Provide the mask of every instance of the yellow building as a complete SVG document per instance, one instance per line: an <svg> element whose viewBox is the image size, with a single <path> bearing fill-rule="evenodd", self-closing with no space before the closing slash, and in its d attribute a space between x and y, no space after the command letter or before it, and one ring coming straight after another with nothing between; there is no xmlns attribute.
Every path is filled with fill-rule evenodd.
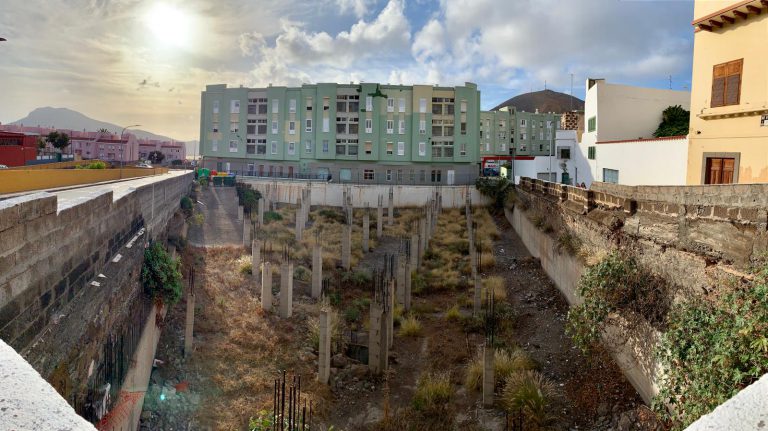
<svg viewBox="0 0 768 431"><path fill-rule="evenodd" d="M695 29L691 105L690 137L687 171L687 184L763 183L768 182L768 57L766 47L768 40L768 0L696 0L693 24Z"/></svg>

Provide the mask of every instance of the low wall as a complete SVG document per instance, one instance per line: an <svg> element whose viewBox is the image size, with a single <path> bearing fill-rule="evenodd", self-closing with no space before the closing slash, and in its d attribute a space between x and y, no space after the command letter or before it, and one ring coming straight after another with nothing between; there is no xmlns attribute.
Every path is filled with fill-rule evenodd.
<svg viewBox="0 0 768 431"><path fill-rule="evenodd" d="M368 206L377 208L379 196L383 196L385 208L388 203L389 189L394 190L394 207L410 207L421 206L427 203L434 195L435 190L441 190L444 208L464 207L465 203L465 196L469 189L473 205L487 205L488 199L480 194L474 186L428 186L396 185L391 186L383 185L354 185L324 182L286 181L263 180L248 178L238 178L238 182L248 185L264 194L268 187L273 191L272 198L275 202L295 204L303 189L309 184L312 190L311 205L330 206L342 206L343 194L345 189L351 193L353 207L360 207Z"/></svg>
<svg viewBox="0 0 768 431"><path fill-rule="evenodd" d="M0 170L0 194L14 193L27 191L48 189L101 182L163 174L168 172L167 168L119 168L117 169L15 169ZM85 162L76 162L81 164Z"/></svg>
<svg viewBox="0 0 768 431"><path fill-rule="evenodd" d="M95 159L84 161L84 160L43 163L32 165L19 166L8 168L11 170L29 170L52 169L56 169L73 168L77 166L89 164L95 162L101 162L106 163L107 166L111 166L111 163Z"/></svg>

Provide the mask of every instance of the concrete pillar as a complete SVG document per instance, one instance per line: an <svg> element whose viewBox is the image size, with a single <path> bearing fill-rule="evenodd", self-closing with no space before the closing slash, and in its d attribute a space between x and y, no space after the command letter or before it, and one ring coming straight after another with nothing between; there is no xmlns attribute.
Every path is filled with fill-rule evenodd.
<svg viewBox="0 0 768 431"><path fill-rule="evenodd" d="M409 245L409 252L410 262L409 262L411 269L416 269L419 265L419 256L418 258L420 240L417 234L412 234Z"/></svg>
<svg viewBox="0 0 768 431"><path fill-rule="evenodd" d="M494 402L495 377L494 376L494 362L495 350L493 346L488 346L487 343L483 347L483 375L482 382L483 404L484 407L492 407Z"/></svg>
<svg viewBox="0 0 768 431"><path fill-rule="evenodd" d="M482 283L480 277L475 274L474 277L473 307L473 316L479 316L481 312L483 295L482 294Z"/></svg>
<svg viewBox="0 0 768 431"><path fill-rule="evenodd" d="M260 279L261 257L261 241L254 239L252 242L252 276L257 283Z"/></svg>
<svg viewBox="0 0 768 431"><path fill-rule="evenodd" d="M362 247L364 253L368 253L370 249L369 244L370 226L369 213L366 207L363 216L363 223L362 230L363 228L362 237Z"/></svg>
<svg viewBox="0 0 768 431"><path fill-rule="evenodd" d="M315 244L313 248L312 261L312 285L311 292L312 298L316 299L320 298L322 289L322 246L319 244Z"/></svg>
<svg viewBox="0 0 768 431"><path fill-rule="evenodd" d="M405 271L406 261L405 257L401 254L396 256L396 283L395 292L396 290L397 303L401 304L405 304L405 287L406 273Z"/></svg>
<svg viewBox="0 0 768 431"><path fill-rule="evenodd" d="M328 310L321 310L319 318L320 333L319 342L319 355L318 360L319 364L318 379L322 384L328 384L330 375L331 342L331 328L332 323L330 314Z"/></svg>
<svg viewBox="0 0 768 431"><path fill-rule="evenodd" d="M194 291L190 289L187 294L185 329L184 346L184 358L191 356L193 345L193 338L195 299Z"/></svg>
<svg viewBox="0 0 768 431"><path fill-rule="evenodd" d="M347 270L349 270L351 266L351 233L352 229L350 224L346 224L342 226L342 267Z"/></svg>
<svg viewBox="0 0 768 431"><path fill-rule="evenodd" d="M381 306L374 301L372 301L370 305L369 324L369 354L368 361L369 369L372 374L377 375L383 371L381 366L382 342L381 344L382 328L382 317L383 311Z"/></svg>
<svg viewBox="0 0 768 431"><path fill-rule="evenodd" d="M393 225L394 213L394 194L393 187L389 188L388 210L388 225L391 226Z"/></svg>
<svg viewBox="0 0 768 431"><path fill-rule="evenodd" d="M239 205L238 208L238 214L237 212L238 217L238 221L243 221L244 217L244 207L241 205Z"/></svg>
<svg viewBox="0 0 768 431"><path fill-rule="evenodd" d="M393 344L394 322L393 316L394 318L395 292L395 280L393 277L388 284L388 303L387 310L385 313L385 317L387 332L386 330L387 336L386 338L387 342L387 353L388 355L388 350L392 348Z"/></svg>
<svg viewBox="0 0 768 431"><path fill-rule="evenodd" d="M299 202L295 214L295 240L299 243L302 239L303 223L302 219L303 217L303 212L301 200L299 197Z"/></svg>
<svg viewBox="0 0 768 431"><path fill-rule="evenodd" d="M281 266L280 300L280 318L290 318L292 315L292 301L293 279L293 272L294 268L292 262L284 262Z"/></svg>
<svg viewBox="0 0 768 431"><path fill-rule="evenodd" d="M251 246L251 225L250 220L243 220L243 246L247 248L247 247Z"/></svg>
<svg viewBox="0 0 768 431"><path fill-rule="evenodd" d="M262 310L269 311L272 309L272 301L273 297L272 290L272 270L270 262L264 261L262 268L261 302Z"/></svg>
<svg viewBox="0 0 768 431"><path fill-rule="evenodd" d="M265 197L262 196L262 198L258 200L258 216L257 220L258 222L258 226L262 227L264 224L265 199Z"/></svg>
<svg viewBox="0 0 768 431"><path fill-rule="evenodd" d="M412 275L411 273L413 268L409 262L405 262L404 268L405 276L405 280L404 303L404 308L406 312L411 310L411 291Z"/></svg>
<svg viewBox="0 0 768 431"><path fill-rule="evenodd" d="M419 221L419 227L420 249L420 259L423 258L424 254L426 251L428 245L426 232L426 219L422 217Z"/></svg>
<svg viewBox="0 0 768 431"><path fill-rule="evenodd" d="M383 200L382 196L378 196L377 219L377 239L381 239L383 235Z"/></svg>

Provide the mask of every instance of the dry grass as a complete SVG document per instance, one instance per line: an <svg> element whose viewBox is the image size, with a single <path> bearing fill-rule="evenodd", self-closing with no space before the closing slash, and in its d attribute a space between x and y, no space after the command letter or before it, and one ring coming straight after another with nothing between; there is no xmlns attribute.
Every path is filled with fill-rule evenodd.
<svg viewBox="0 0 768 431"><path fill-rule="evenodd" d="M504 279L499 276L492 276L484 279L483 282L483 286L486 292L489 291L493 292L493 296L495 301L506 300L507 296L507 293Z"/></svg>
<svg viewBox="0 0 768 431"><path fill-rule="evenodd" d="M407 337L415 337L421 335L422 331L422 324L415 315L410 315L403 319L400 324L400 329L398 333L400 336Z"/></svg>
<svg viewBox="0 0 768 431"><path fill-rule="evenodd" d="M331 342L332 354L340 353L344 351L344 336L343 336L345 328L344 324L344 320L335 309L328 307L331 321ZM314 316L307 319L307 325L309 340L315 351L319 351L320 327L319 316L314 318Z"/></svg>
<svg viewBox="0 0 768 431"><path fill-rule="evenodd" d="M492 251L482 251L479 262L479 270L488 270L492 269L495 265L496 261L495 257Z"/></svg>
<svg viewBox="0 0 768 431"><path fill-rule="evenodd" d="M494 376L498 385L500 382L502 385L505 379L516 372L534 369L536 365L530 357L521 348L515 348L511 352L503 349L497 349L494 358ZM478 352L475 358L468 364L465 379L465 386L471 390L478 390L482 387L483 364L482 352Z"/></svg>
<svg viewBox="0 0 768 431"><path fill-rule="evenodd" d="M453 395L453 387L450 381L450 375L447 373L425 373L420 376L414 396L413 401L414 408L417 410L432 410L448 403L451 399Z"/></svg>
<svg viewBox="0 0 768 431"><path fill-rule="evenodd" d="M557 421L557 406L561 397L554 383L545 378L542 374L535 371L528 370L513 373L505 380L504 389L500 400L505 409L509 412L522 412L527 429L536 430L547 429Z"/></svg>
<svg viewBox="0 0 768 431"><path fill-rule="evenodd" d="M455 304L445 312L445 319L449 321L457 321L461 319L462 315L458 304Z"/></svg>
<svg viewBox="0 0 768 431"><path fill-rule="evenodd" d="M239 272L244 275L248 275L252 274L252 260L250 255L244 255L239 257L236 261L236 266Z"/></svg>

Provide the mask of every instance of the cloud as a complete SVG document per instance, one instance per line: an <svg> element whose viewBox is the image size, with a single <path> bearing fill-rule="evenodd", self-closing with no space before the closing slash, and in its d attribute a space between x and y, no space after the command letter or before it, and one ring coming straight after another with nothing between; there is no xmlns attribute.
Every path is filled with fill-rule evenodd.
<svg viewBox="0 0 768 431"><path fill-rule="evenodd" d="M375 4L376 0L335 0L336 7L338 6L341 13L346 13L350 11L354 13L357 18L361 18L365 16L369 10L369 7L374 4Z"/></svg>

